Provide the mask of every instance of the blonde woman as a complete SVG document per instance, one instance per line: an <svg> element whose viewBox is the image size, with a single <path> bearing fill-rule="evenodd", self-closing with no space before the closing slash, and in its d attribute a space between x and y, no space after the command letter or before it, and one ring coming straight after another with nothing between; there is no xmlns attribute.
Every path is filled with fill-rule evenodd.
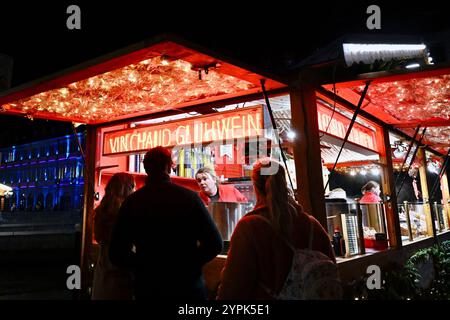
<svg viewBox="0 0 450 320"><path fill-rule="evenodd" d="M99 243L100 247L99 255L94 273L92 296L92 300L129 300L133 298L133 285L131 272L119 268L112 264L109 258L109 247L112 230L116 222L119 209L123 201L134 191L135 183L132 175L125 173L115 173L108 183L105 190L105 194L99 205L95 210L94 219L94 233L96 241Z"/></svg>
<svg viewBox="0 0 450 320"><path fill-rule="evenodd" d="M275 298L267 291L276 292L281 291L290 269L294 251L286 244L286 240L293 246L297 248L307 248L311 232L313 232L312 249L320 251L335 261L334 255L328 234L316 219L304 212L294 199L286 183L285 171L281 164L269 158L265 158L255 163L252 175L252 180L257 200L254 210L239 221L233 233L226 263L222 272L222 279L218 294L218 299L233 300L258 299L271 299Z"/></svg>
<svg viewBox="0 0 450 320"><path fill-rule="evenodd" d="M219 180L218 178L211 169L207 167L203 167L196 172L195 177L200 189L199 195L202 200L207 207L211 202L240 202L244 203L248 202L247 198L242 194L232 185L227 185L219 184Z"/></svg>

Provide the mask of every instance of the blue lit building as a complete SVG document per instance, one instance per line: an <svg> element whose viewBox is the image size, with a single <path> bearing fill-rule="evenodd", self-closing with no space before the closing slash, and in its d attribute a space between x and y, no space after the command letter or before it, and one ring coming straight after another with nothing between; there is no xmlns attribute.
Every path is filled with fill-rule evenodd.
<svg viewBox="0 0 450 320"><path fill-rule="evenodd" d="M15 210L22 211L63 211L81 209L83 205L84 179L84 164L75 134L66 136L0 149L0 183L9 186L13 189L13 196L1 200L0 211L9 211L15 203ZM84 133L77 133L79 140L84 149L85 137Z"/></svg>

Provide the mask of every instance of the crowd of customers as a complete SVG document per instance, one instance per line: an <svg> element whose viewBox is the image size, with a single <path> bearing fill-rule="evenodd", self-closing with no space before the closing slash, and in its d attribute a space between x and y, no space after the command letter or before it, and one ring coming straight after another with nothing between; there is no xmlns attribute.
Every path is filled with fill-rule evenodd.
<svg viewBox="0 0 450 320"><path fill-rule="evenodd" d="M132 175L117 172L107 185L103 199L95 210L94 223L95 238L101 247L95 270L92 299L137 299L206 300L208 295L202 270L204 265L215 258L222 250L223 240L206 206L212 201L247 202L247 198L232 186L220 184L210 168L201 168L195 176L200 189L198 193L172 183L170 177L172 162L171 151L162 147L156 147L146 153L143 162L147 177L145 185L136 192ZM222 271L220 285L217 291L217 299L274 299L274 294L281 290L291 269L295 250L307 248L320 252L335 264L334 253L327 233L317 220L303 210L286 183L285 171L282 165L270 158L263 158L254 165L252 180L256 196L256 204L253 210L240 219L233 233L225 265ZM265 169L274 168L273 172Z"/></svg>

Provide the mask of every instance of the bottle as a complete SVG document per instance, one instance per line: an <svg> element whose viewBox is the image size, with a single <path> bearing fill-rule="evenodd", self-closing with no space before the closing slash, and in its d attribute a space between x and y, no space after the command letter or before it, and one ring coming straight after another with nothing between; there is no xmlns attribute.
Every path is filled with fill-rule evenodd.
<svg viewBox="0 0 450 320"><path fill-rule="evenodd" d="M345 254L345 243L342 235L340 231L340 227L338 226L336 226L334 230L334 233L332 243L336 258L337 257L346 255Z"/></svg>

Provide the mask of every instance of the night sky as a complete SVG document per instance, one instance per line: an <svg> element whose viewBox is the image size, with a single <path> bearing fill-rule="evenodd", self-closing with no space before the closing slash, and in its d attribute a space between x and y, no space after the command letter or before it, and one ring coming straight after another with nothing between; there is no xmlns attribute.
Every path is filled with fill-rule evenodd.
<svg viewBox="0 0 450 320"><path fill-rule="evenodd" d="M280 73L342 35L350 33L424 35L450 29L450 20L443 1L415 3L409 1L381 2L348 1L330 2L316 1L309 3L302 1L269 1L211 2L186 1L182 3L165 1L138 1L107 2L95 1L95 6L90 1L72 1L44 2L34 3L19 1L8 3L4 0L0 5L0 52L14 58L12 86L16 86L88 60L162 33L169 32L217 51L224 55L276 73ZM0 147L43 137L50 137L68 130L68 124L26 119L0 115ZM369 4L378 4L381 9L381 30L368 30L366 26L367 14L366 9ZM68 16L66 8L73 3L81 7L81 30L67 30L66 23Z"/></svg>

